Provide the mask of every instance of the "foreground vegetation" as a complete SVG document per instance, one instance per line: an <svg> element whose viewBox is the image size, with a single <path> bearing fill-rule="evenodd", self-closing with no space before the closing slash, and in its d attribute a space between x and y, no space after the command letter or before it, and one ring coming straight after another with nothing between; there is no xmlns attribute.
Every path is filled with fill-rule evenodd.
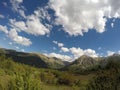
<svg viewBox="0 0 120 90"><path fill-rule="evenodd" d="M81 75L82 76L77 75L64 71L59 71L57 70L37 68L22 64L14 62L11 58L8 58L4 56L6 55L1 55L0 58L0 90L65 90L69 89L70 90L80 90L80 88L85 88L84 85L86 84L86 80L84 80L85 78L89 76L85 76ZM82 80L85 82L81 83ZM83 79L79 79L82 77ZM92 75L91 76L92 78Z"/></svg>
<svg viewBox="0 0 120 90"><path fill-rule="evenodd" d="M83 73L81 74L76 73L72 72L64 71L60 71L51 69L47 69L37 68L30 66L14 62L11 58L8 58L4 55L0 55L0 90L120 90L120 64L119 60L110 60L108 64L104 68L100 67L96 70L92 71L86 71L85 72L84 76ZM85 73L87 72L87 74Z"/></svg>

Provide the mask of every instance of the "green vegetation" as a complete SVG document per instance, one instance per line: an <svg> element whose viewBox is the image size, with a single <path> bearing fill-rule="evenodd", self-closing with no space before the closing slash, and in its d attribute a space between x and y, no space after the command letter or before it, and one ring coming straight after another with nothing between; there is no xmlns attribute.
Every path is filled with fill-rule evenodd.
<svg viewBox="0 0 120 90"><path fill-rule="evenodd" d="M19 63L15 61L18 58L12 58L20 55L24 55L21 58L25 58L23 59L25 60L26 55L20 54L13 54L14 51L13 50L11 54L9 52L9 55L13 55L11 58L4 53L7 52L3 50L1 54L0 55L0 90L120 90L120 55L116 55L104 58L103 59L102 61L98 63L98 62L89 57L84 56L80 58L68 65L64 68L60 70L55 69L46 67L42 68L34 67L35 66L30 64L30 59L28 63L28 58L32 57L31 56L29 53L27 56L27 66L26 64L26 60L25 63ZM48 57L40 56L46 64L45 65L52 65L50 64L51 63L47 64L46 58ZM59 59L55 58L53 59L57 59L57 60ZM89 68L87 67L88 65L89 67ZM31 58L34 59L36 58ZM83 68L86 67L88 68Z"/></svg>
<svg viewBox="0 0 120 90"><path fill-rule="evenodd" d="M40 87L40 79L35 78L35 70L34 68L30 68L29 66L24 65L13 62L12 59L8 58L7 58L3 55L1 56L0 57L0 90L41 90L39 89Z"/></svg>
<svg viewBox="0 0 120 90"><path fill-rule="evenodd" d="M120 90L120 61L112 60L110 60L104 69L101 70L101 69L97 72L96 76L91 80L87 87L87 90Z"/></svg>
<svg viewBox="0 0 120 90"><path fill-rule="evenodd" d="M65 66L65 64L61 59L55 58L51 58L44 56L46 55L35 53L30 53L18 52L14 50L4 49L5 48L0 48L0 54L3 54L7 56L8 57L12 58L13 61L28 65L33 66L39 68L47 68L51 69L49 68L53 69L57 69L61 68Z"/></svg>
<svg viewBox="0 0 120 90"><path fill-rule="evenodd" d="M37 68L30 66L14 62L11 58L8 58L4 55L0 55L0 90L67 90L65 89L74 90L80 90L80 88L84 88L82 89L84 90L86 83L83 82L83 83L80 81L84 81L88 82L88 80L85 80L87 76L83 76L81 80L81 77L79 75L73 74L66 71L60 71L51 69L47 69Z"/></svg>

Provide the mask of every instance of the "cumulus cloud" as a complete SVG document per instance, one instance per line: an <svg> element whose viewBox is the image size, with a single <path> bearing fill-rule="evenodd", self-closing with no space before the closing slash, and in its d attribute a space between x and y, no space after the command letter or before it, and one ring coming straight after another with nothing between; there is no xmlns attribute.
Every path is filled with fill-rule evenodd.
<svg viewBox="0 0 120 90"><path fill-rule="evenodd" d="M11 26L15 29L21 31L22 30L26 30L27 28L27 27L24 21L17 21L14 19L9 19Z"/></svg>
<svg viewBox="0 0 120 90"><path fill-rule="evenodd" d="M64 61L71 61L72 59L70 56L66 55L59 54L55 53L51 53L47 54L43 54L49 57L54 57L59 58Z"/></svg>
<svg viewBox="0 0 120 90"><path fill-rule="evenodd" d="M113 28L114 27L114 23L111 23L111 27Z"/></svg>
<svg viewBox="0 0 120 90"><path fill-rule="evenodd" d="M15 19L11 19L9 20L12 27L13 28L18 29L16 30L27 32L25 33L31 34L36 36L41 35L49 34L50 30L49 31L50 27L47 26L49 25L46 26L41 23L41 17L42 17L44 16L40 15L40 12L39 14L37 10L35 13L27 16L25 16L26 21L16 21Z"/></svg>
<svg viewBox="0 0 120 90"><path fill-rule="evenodd" d="M54 44L58 45L58 47L63 47L64 45L64 44L57 41L53 41Z"/></svg>
<svg viewBox="0 0 120 90"><path fill-rule="evenodd" d="M65 47L61 47L61 51L65 52L69 52L69 49Z"/></svg>
<svg viewBox="0 0 120 90"><path fill-rule="evenodd" d="M47 23L48 24L44 23L43 25L42 20L52 21L51 20L51 18L47 10L48 8L47 6L40 8L39 7L36 11L35 9L31 15L25 15L25 7L21 5L23 2L23 0L10 0L10 1L12 5L13 10L17 12L18 14L22 16L24 20L19 21L15 19L11 19L9 20L12 27L13 28L17 29L17 30L26 32L26 33L38 36L38 35L42 35L49 34L50 30L51 30L52 26Z"/></svg>
<svg viewBox="0 0 120 90"><path fill-rule="evenodd" d="M41 18L44 19L48 20L50 22L51 21L51 17L49 13L48 12L48 8L50 7L46 6L42 8L38 8L38 9L34 11L34 13L36 16Z"/></svg>
<svg viewBox="0 0 120 90"><path fill-rule="evenodd" d="M35 35L46 35L44 34L49 33L49 30L42 24L41 23L38 17L37 17L33 15L31 15L30 17L29 15L27 22L26 23L28 27L28 28L27 32Z"/></svg>
<svg viewBox="0 0 120 90"><path fill-rule="evenodd" d="M78 48L72 47L71 49L70 47L70 52L73 54L75 59L81 57L79 56L86 55L92 57L98 57L98 55L95 51L95 50L90 49L86 49L84 50L80 48Z"/></svg>
<svg viewBox="0 0 120 90"><path fill-rule="evenodd" d="M36 11L35 9L32 14L28 15L25 14L25 10L26 10L24 6L22 5L23 1L24 0L10 0L10 2L12 6L12 10L19 15L20 15L19 17L23 16L21 17L23 18L19 18L9 19L9 24L10 26L8 31L7 28L8 30L8 25L4 26L0 25L0 31L4 32L8 37L18 44L25 45L23 46L28 46L32 44L32 42L30 41L31 40L23 36L18 35L18 31L19 33L24 32L25 32L25 33L37 36L49 34L52 27L52 26L47 23L44 23L42 22L43 20L48 21L50 22L51 20L51 18L47 10L48 8L47 6L40 8L39 7ZM4 16L0 14L0 18L4 18Z"/></svg>
<svg viewBox="0 0 120 90"><path fill-rule="evenodd" d="M98 57L98 55L95 50L91 49L86 49L84 50L79 47L78 48L74 47L69 48L65 47L63 43L59 43L58 41L53 41L54 44L58 45L58 46L60 49L60 51L65 52L66 54L66 52L70 53L73 57L72 59L74 60L78 58L83 55L86 55L92 57Z"/></svg>
<svg viewBox="0 0 120 90"><path fill-rule="evenodd" d="M11 42L9 42L9 45L13 45L13 43Z"/></svg>
<svg viewBox="0 0 120 90"><path fill-rule="evenodd" d="M19 31L23 31L29 34L36 35L34 36L42 35L46 35L44 34L49 33L49 30L42 24L40 22L38 18L33 16L30 16L28 20L26 21L28 22L19 21L11 20L11 24L15 29L16 27Z"/></svg>
<svg viewBox="0 0 120 90"><path fill-rule="evenodd" d="M23 37L18 35L17 31L15 29L11 29L8 33L8 37L18 44L20 44L24 46L28 46L32 44L32 41L31 43L30 39Z"/></svg>
<svg viewBox="0 0 120 90"><path fill-rule="evenodd" d="M1 14L0 13L0 18L2 19L6 18Z"/></svg>
<svg viewBox="0 0 120 90"><path fill-rule="evenodd" d="M16 30L17 29L12 29L8 30L7 26L0 25L0 31L4 32L8 37L16 43L24 46L28 46L32 44L32 42L30 41L31 40L22 36L19 36ZM14 43L10 42L9 41L9 45L12 45ZM19 24L18 23L18 25L19 25Z"/></svg>
<svg viewBox="0 0 120 90"><path fill-rule="evenodd" d="M59 43L57 41L53 41L54 45L55 44Z"/></svg>
<svg viewBox="0 0 120 90"><path fill-rule="evenodd" d="M114 54L116 52L111 51L107 51L107 56L110 56Z"/></svg>
<svg viewBox="0 0 120 90"><path fill-rule="evenodd" d="M95 50L90 49L86 49L85 51L84 49L84 55L87 55L93 57L98 57L98 55L95 51Z"/></svg>
<svg viewBox="0 0 120 90"><path fill-rule="evenodd" d="M20 4L24 1L22 0L10 0L11 5L12 3L12 8L14 11L18 11L21 7Z"/></svg>
<svg viewBox="0 0 120 90"><path fill-rule="evenodd" d="M8 30L6 26L0 25L0 31L1 31L7 34L8 32Z"/></svg>
<svg viewBox="0 0 120 90"><path fill-rule="evenodd" d="M65 60L68 61L72 61L82 56L82 55L86 55L92 57L98 57L98 55L95 51L95 50L90 49L86 49L84 50L80 48L73 47L71 48L61 47L61 50L64 52L69 52L70 53L70 57L69 55L63 55L55 53L44 54L47 56L52 57L56 57L61 59L65 61Z"/></svg>
<svg viewBox="0 0 120 90"><path fill-rule="evenodd" d="M16 49L21 49L17 46L15 46Z"/></svg>
<svg viewBox="0 0 120 90"><path fill-rule="evenodd" d="M60 47L63 47L65 45L62 43L58 43L59 48Z"/></svg>
<svg viewBox="0 0 120 90"><path fill-rule="evenodd" d="M62 25L64 29L62 29L70 35L75 35L75 36L79 35L83 35L84 32L88 32L90 29L94 29L98 32L101 33L105 31L106 21L108 20L105 18L120 18L120 9L119 4L120 6L120 0L115 0L117 1L111 0L51 0L49 1L49 5L55 12L56 19L55 21L57 25Z"/></svg>

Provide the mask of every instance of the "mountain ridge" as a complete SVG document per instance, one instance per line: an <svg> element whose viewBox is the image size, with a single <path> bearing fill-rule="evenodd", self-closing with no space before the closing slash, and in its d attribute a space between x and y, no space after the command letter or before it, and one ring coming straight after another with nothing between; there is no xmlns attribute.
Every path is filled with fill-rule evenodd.
<svg viewBox="0 0 120 90"><path fill-rule="evenodd" d="M99 67L100 67L104 68L110 59L111 60L120 60L120 55L118 54L114 54L110 56L106 57L98 57L94 58L86 55L83 55L77 59L72 62L70 62L64 61L56 57L48 57L43 54L37 53L35 53L21 52L14 50L10 49L0 48L0 54L4 54L8 57L10 57L14 60L13 61L29 65L39 68L48 68L55 69L75 71L80 72L84 70L90 70L95 69Z"/></svg>
<svg viewBox="0 0 120 90"><path fill-rule="evenodd" d="M10 49L0 48L0 54L4 54L8 57L10 57L14 60L13 61L29 65L34 66L40 68L49 68L58 69L65 66L65 63L60 59L55 60L54 58L51 58L39 53L40 54L36 53L31 53L23 52L19 52L15 50Z"/></svg>

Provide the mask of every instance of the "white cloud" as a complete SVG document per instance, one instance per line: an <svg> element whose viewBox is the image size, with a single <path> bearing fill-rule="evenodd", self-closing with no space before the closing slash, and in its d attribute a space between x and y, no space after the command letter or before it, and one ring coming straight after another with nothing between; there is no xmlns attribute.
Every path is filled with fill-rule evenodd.
<svg viewBox="0 0 120 90"><path fill-rule="evenodd" d="M12 8L14 11L18 11L21 7L20 4L24 1L22 0L10 0L11 5L12 3Z"/></svg>
<svg viewBox="0 0 120 90"><path fill-rule="evenodd" d="M59 43L57 41L53 41L54 45L55 44Z"/></svg>
<svg viewBox="0 0 120 90"><path fill-rule="evenodd" d="M44 35L50 32L49 29L48 29L41 23L39 18L37 16L33 15L30 16L29 17L28 15L26 24L28 27L26 28L29 28L25 31L31 34L38 35Z"/></svg>
<svg viewBox="0 0 120 90"><path fill-rule="evenodd" d="M24 6L20 5L23 3L23 0L10 0L10 2L12 5L12 9L13 11L18 13L18 14L24 18L26 18L25 11L26 10Z"/></svg>
<svg viewBox="0 0 120 90"><path fill-rule="evenodd" d="M23 30L25 31L27 28L27 27L24 21L16 21L15 19L11 19L9 20L12 27L20 31Z"/></svg>
<svg viewBox="0 0 120 90"><path fill-rule="evenodd" d="M9 45L12 45L14 43L10 42L9 41Z"/></svg>
<svg viewBox="0 0 120 90"><path fill-rule="evenodd" d="M31 40L22 36L19 36L16 30L14 29L10 29L9 32L7 26L0 25L0 31L4 32L9 38L18 44L20 44L24 46L28 46L32 44L32 42L30 41ZM14 43L10 42L8 43L11 45ZM18 23L18 25L22 26L23 25Z"/></svg>
<svg viewBox="0 0 120 90"><path fill-rule="evenodd" d="M6 18L1 14L0 13L0 18L2 19Z"/></svg>
<svg viewBox="0 0 120 90"><path fill-rule="evenodd" d="M21 49L17 46L15 46L16 49Z"/></svg>
<svg viewBox="0 0 120 90"><path fill-rule="evenodd" d="M61 51L65 52L69 52L69 49L65 47L61 47Z"/></svg>
<svg viewBox="0 0 120 90"><path fill-rule="evenodd" d="M82 50L84 49L74 47L70 48L64 47L64 44L62 43L57 42L59 41L53 41L54 44L58 45L58 47L59 47L61 51L59 52L63 51L61 52L67 52L72 54L73 56L73 58L74 60L78 58L83 55L86 55L92 57L98 57L98 55L95 50L89 49Z"/></svg>
<svg viewBox="0 0 120 90"><path fill-rule="evenodd" d="M20 18L24 20L11 19L9 19L9 25L11 26L10 29L12 28L12 30L10 30L9 35L8 34L9 38L10 38L17 43L22 45L27 46L31 45L32 43L29 39L22 36L20 36L16 33L19 32L25 32L25 33L37 36L49 34L52 27L52 26L46 23L43 24L42 21L42 19L46 20L51 21L51 17L50 17L48 12L47 10L47 6L42 8L38 8L37 10L33 11L34 12L30 15L25 15L25 10L26 10L24 6L22 6L23 0L10 0L10 2L12 5L12 9L13 11L18 13L21 17L22 15L22 18ZM14 31L15 35L13 36L11 32ZM25 41L26 41L26 43L21 43Z"/></svg>
<svg viewBox="0 0 120 90"><path fill-rule="evenodd" d="M64 61L71 61L72 59L70 56L66 55L59 54L55 53L51 53L47 54L43 54L49 57L54 57L59 58Z"/></svg>
<svg viewBox="0 0 120 90"><path fill-rule="evenodd" d="M93 57L98 57L98 55L95 51L95 50L90 49L86 49L85 51L84 49L84 55L87 55Z"/></svg>
<svg viewBox="0 0 120 90"><path fill-rule="evenodd" d="M38 10L35 10L34 13L37 17L39 17L43 19L45 19L49 21L51 21L51 17L49 13L48 12L48 8L50 7L46 6L42 8L38 8Z"/></svg>
<svg viewBox="0 0 120 90"><path fill-rule="evenodd" d="M111 23L111 27L113 28L114 27L114 23Z"/></svg>
<svg viewBox="0 0 120 90"><path fill-rule="evenodd" d="M107 56L110 56L114 54L116 52L111 51L107 51Z"/></svg>
<svg viewBox="0 0 120 90"><path fill-rule="evenodd" d="M64 45L64 44L57 41L53 41L54 44L58 45L58 47L63 47Z"/></svg>
<svg viewBox="0 0 120 90"><path fill-rule="evenodd" d="M18 13L24 18L26 18L26 16L24 10L20 9L19 9Z"/></svg>
<svg viewBox="0 0 120 90"><path fill-rule="evenodd" d="M28 46L32 44L32 41L31 43L30 39L23 37L18 35L17 31L15 29L11 29L8 33L8 37L18 44L25 45L23 46Z"/></svg>
<svg viewBox="0 0 120 90"><path fill-rule="evenodd" d="M80 48L78 48L72 47L71 49L70 47L70 52L73 54L75 59L81 57L79 56L86 55L92 57L98 57L98 55L95 51L95 50L90 49L86 49L84 50Z"/></svg>
<svg viewBox="0 0 120 90"><path fill-rule="evenodd" d="M24 16L26 20L27 21L16 21L15 19L11 19L9 20L12 27L13 28L18 29L16 30L27 32L25 33L31 34L36 36L41 35L49 34L50 30L49 31L50 25L49 27L44 25L41 23L41 19L38 15L32 14L33 15L25 16Z"/></svg>
<svg viewBox="0 0 120 90"><path fill-rule="evenodd" d="M75 59L80 57L80 56L84 55L84 53L82 49L81 48L77 48L74 47L70 48L70 52L73 54Z"/></svg>
<svg viewBox="0 0 120 90"><path fill-rule="evenodd" d="M106 21L105 17L110 18L120 18L120 9L119 4L120 6L120 0L115 0L117 1L111 0L50 0L49 3L50 7L55 11L56 18L57 16L55 23L63 26L65 32L66 32L70 35L75 35L75 36L79 35L83 35L84 32L88 32L90 28L91 29L95 29L97 32L101 33L105 31Z"/></svg>
<svg viewBox="0 0 120 90"><path fill-rule="evenodd" d="M45 54L47 56L51 57L55 57L59 58L63 60L70 61L72 61L82 56L82 55L86 55L92 57L98 57L98 55L95 51L95 50L90 49L86 49L84 50L80 48L73 47L68 49L69 48L63 47L60 49L64 52L68 52L71 53L71 56L58 54L57 53L53 53ZM63 50L61 49L64 48ZM74 57L71 57L72 56Z"/></svg>
<svg viewBox="0 0 120 90"><path fill-rule="evenodd" d="M65 45L62 43L58 43L59 48L60 47L63 47Z"/></svg>
<svg viewBox="0 0 120 90"><path fill-rule="evenodd" d="M8 32L7 27L2 25L0 25L0 31L1 31L7 34Z"/></svg>

